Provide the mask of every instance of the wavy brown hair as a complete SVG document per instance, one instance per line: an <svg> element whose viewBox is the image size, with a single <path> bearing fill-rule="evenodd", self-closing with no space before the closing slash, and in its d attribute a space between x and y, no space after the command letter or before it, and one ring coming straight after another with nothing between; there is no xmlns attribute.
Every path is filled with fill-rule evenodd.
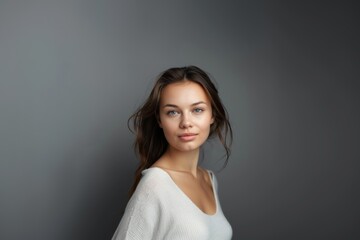
<svg viewBox="0 0 360 240"><path fill-rule="evenodd" d="M167 85L178 82L185 81L192 81L202 86L210 100L212 108L212 113L214 118L214 122L210 128L209 138L217 135L225 150L225 160L224 167L227 164L230 153L230 147L232 140L232 131L227 112L218 94L218 91L208 75L202 70L195 66L186 66L188 67L171 68L160 74L149 96L145 102L128 120L128 126L130 130L136 134L136 138L134 148L140 159L139 165L135 173L135 179L130 192L130 196L133 194L141 178L141 172L148 168L158 160L164 153L168 147L168 143L158 123L159 115L159 107L161 92Z"/></svg>

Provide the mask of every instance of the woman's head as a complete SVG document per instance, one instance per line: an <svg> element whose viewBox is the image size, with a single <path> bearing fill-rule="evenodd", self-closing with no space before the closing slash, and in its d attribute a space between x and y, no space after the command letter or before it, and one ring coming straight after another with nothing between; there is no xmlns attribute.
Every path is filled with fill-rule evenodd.
<svg viewBox="0 0 360 240"><path fill-rule="evenodd" d="M214 121L211 104L210 100L203 88L197 83L187 80L168 84L161 92L160 99L158 118L159 125L162 129L167 142L168 143L167 152L171 154L172 151L179 152L198 152L202 144L208 139L211 127Z"/></svg>
<svg viewBox="0 0 360 240"><path fill-rule="evenodd" d="M160 123L160 103L163 90L168 86L176 83L189 82L198 84L204 91L211 105L212 119L212 123L209 130L209 138L212 137L217 136L224 147L226 152L226 162L230 153L228 138L231 141L232 139L232 133L226 110L222 103L215 86L205 72L196 66L190 66L186 67L171 68L161 73L154 86L149 96L143 105L130 117L129 121L132 120L133 126L136 136L135 147L139 155L141 162L136 174L141 174L141 171L151 166L166 150L168 146L168 142L165 137L163 130ZM136 181L135 186L136 188L137 183Z"/></svg>

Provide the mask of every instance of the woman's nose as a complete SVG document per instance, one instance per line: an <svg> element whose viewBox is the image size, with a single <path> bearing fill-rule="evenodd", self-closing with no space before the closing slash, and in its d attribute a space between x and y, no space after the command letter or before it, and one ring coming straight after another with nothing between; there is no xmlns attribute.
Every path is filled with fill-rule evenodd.
<svg viewBox="0 0 360 240"><path fill-rule="evenodd" d="M180 124L180 128L187 128L192 127L191 118L190 114L183 114L181 120Z"/></svg>

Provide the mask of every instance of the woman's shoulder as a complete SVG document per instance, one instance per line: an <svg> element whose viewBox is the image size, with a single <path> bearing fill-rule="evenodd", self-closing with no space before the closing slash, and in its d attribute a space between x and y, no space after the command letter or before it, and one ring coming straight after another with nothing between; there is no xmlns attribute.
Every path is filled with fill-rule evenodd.
<svg viewBox="0 0 360 240"><path fill-rule="evenodd" d="M130 199L127 205L118 229L113 238L114 239L146 239L150 236L151 237L154 232L159 227L157 224L163 213L168 213L168 211L163 211L163 209L168 209L169 207L166 201L167 182L166 175L159 169L150 168L143 171L140 181Z"/></svg>
<svg viewBox="0 0 360 240"><path fill-rule="evenodd" d="M168 179L169 176L168 175L164 170L158 167L151 167L142 171L142 176L141 181L153 184L160 184L164 182L164 180Z"/></svg>
<svg viewBox="0 0 360 240"><path fill-rule="evenodd" d="M199 169L202 173L202 176L203 174L205 180L209 185L214 186L216 191L217 191L218 187L218 183L214 172L211 170L205 168L199 167Z"/></svg>
<svg viewBox="0 0 360 240"><path fill-rule="evenodd" d="M201 173L207 180L211 181L211 182L216 180L216 178L214 172L212 170L201 167L198 167L198 168Z"/></svg>
<svg viewBox="0 0 360 240"><path fill-rule="evenodd" d="M138 196L136 195L141 195L142 197L150 195L150 194L156 196L167 190L167 186L169 185L169 180L166 172L159 168L153 167L152 167L142 171L142 176L138 185L133 195Z"/></svg>

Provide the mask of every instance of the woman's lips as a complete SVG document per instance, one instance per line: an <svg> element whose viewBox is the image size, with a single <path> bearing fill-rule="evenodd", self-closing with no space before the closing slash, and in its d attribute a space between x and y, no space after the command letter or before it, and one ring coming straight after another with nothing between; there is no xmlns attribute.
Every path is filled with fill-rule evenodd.
<svg viewBox="0 0 360 240"><path fill-rule="evenodd" d="M185 133L187 134L183 134L179 135L179 138L183 141L191 141L195 139L197 135L198 134L189 133Z"/></svg>

